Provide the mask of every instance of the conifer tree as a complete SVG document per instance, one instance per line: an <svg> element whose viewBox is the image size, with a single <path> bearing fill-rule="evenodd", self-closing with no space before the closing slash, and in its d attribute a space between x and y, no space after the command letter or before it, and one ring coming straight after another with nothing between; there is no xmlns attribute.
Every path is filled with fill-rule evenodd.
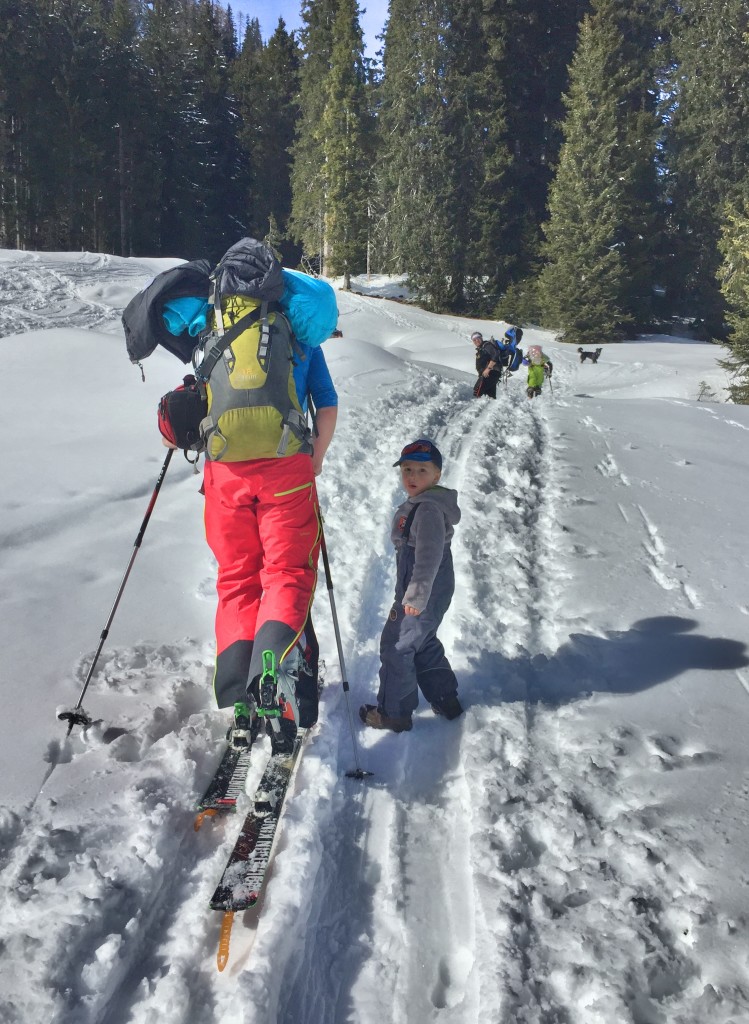
<svg viewBox="0 0 749 1024"><path fill-rule="evenodd" d="M675 61L668 87L674 97L666 143L672 237L675 254L671 283L677 313L704 322L706 335L724 337L724 299L715 276L721 258L718 243L724 203L737 198L749 161L749 64L747 57L749 10L744 0L684 0L678 6L673 25Z"/></svg>
<svg viewBox="0 0 749 1024"><path fill-rule="evenodd" d="M235 56L236 42L231 14L208 0L11 0L0 0L0 241L32 248L103 248L113 252L191 255L222 251L243 229L235 193L241 177L235 121L226 69Z"/></svg>
<svg viewBox="0 0 749 1024"><path fill-rule="evenodd" d="M363 56L363 43L357 0L339 0L332 36L331 66L326 81L326 102L319 128L319 136L324 161L322 171L324 184L325 250L324 273L344 276L344 288L350 288L350 275L365 268L368 236L368 202L372 148L372 134L368 108L366 73Z"/></svg>
<svg viewBox="0 0 749 1024"><path fill-rule="evenodd" d="M50 12L42 5L34 6L27 0L0 0L0 184L2 244L19 248L36 246L43 235L47 217L54 215L50 208L56 180L55 139L53 135L46 147L37 127L36 109L50 110L51 119L59 115L58 104L46 67L49 54L47 25Z"/></svg>
<svg viewBox="0 0 749 1024"><path fill-rule="evenodd" d="M333 27L337 10L337 0L303 0L301 14L304 25L300 35L302 58L299 81L300 85L298 99L300 112L293 149L292 184L292 213L291 222L293 235L301 243L306 254L322 260L325 247L325 193L323 171L325 157L320 129L326 101L333 46Z"/></svg>
<svg viewBox="0 0 749 1024"><path fill-rule="evenodd" d="M482 136L483 128L480 95L483 55L477 5L461 0L416 0L392 0L385 36L384 77L379 96L378 193L386 214L380 221L380 231L387 236L382 250L395 269L408 274L410 287L433 308L459 310L465 307L467 278L471 267L471 246L475 240L473 211L481 179Z"/></svg>
<svg viewBox="0 0 749 1024"><path fill-rule="evenodd" d="M728 389L734 402L741 404L749 404L749 197L749 191L745 191L744 196L727 207L719 243L722 260L718 277L722 293L728 305L727 320L730 327L730 334L727 341L731 355L720 363L731 375L731 382Z"/></svg>
<svg viewBox="0 0 749 1024"><path fill-rule="evenodd" d="M94 234L94 246L101 251L116 252L123 256L131 255L135 197L138 193L139 175L137 170L146 156L139 151L139 111L144 107L147 88L147 76L138 51L138 32L131 4L126 0L116 0L109 15L104 17L102 29L104 40L102 52L103 78L110 116L104 121L109 131L104 140L105 163L99 186L99 197Z"/></svg>
<svg viewBox="0 0 749 1024"><path fill-rule="evenodd" d="M477 219L477 200L484 176L487 137L494 125L498 102L497 96L487 95L484 37L480 6L473 0L452 0L445 37L446 60L444 73L446 102L443 127L444 158L450 175L449 248L448 276L445 283L445 305L451 310L464 311L471 293L480 294L474 283L486 276L486 264L478 265L475 259L477 237L482 224Z"/></svg>
<svg viewBox="0 0 749 1024"><path fill-rule="evenodd" d="M487 307L493 308L509 286L528 277L539 262L550 181L562 141L559 126L564 114L562 95L568 84L568 68L574 52L579 23L590 6L589 0L537 0L518 4L489 0L481 5L481 22L486 51L482 59L479 42L475 40L476 62L483 62L483 108L487 114L484 130L484 177L477 208L479 235L474 251L481 261Z"/></svg>
<svg viewBox="0 0 749 1024"><path fill-rule="evenodd" d="M194 113L189 112L185 99L188 56L188 22L189 0L154 0L145 8L141 49L150 79L149 96L142 98L146 105L139 113L140 158L147 154L148 184L139 193L139 209L134 228L133 249L137 252L154 251L161 254L186 255L188 229L183 220L195 213L196 199L193 188L193 180L198 153L193 143Z"/></svg>
<svg viewBox="0 0 749 1024"><path fill-rule="evenodd" d="M44 161L50 172L51 194L40 198L54 219L54 224L48 222L44 232L53 236L61 248L80 249L89 241L102 163L101 124L106 123L105 100L102 88L101 45L99 34L100 12L97 4L89 5L76 0L55 0L54 4L43 3L41 23L47 20L49 24L39 26L46 66L44 72L52 89L46 93L51 109L47 114L49 123L55 124L55 131L32 129L38 145L47 140L54 155L53 162Z"/></svg>
<svg viewBox="0 0 749 1024"><path fill-rule="evenodd" d="M189 120L189 150L192 155L188 167L191 216L185 217L182 226L183 252L218 259L246 230L243 204L246 182L236 131L237 118L236 105L229 86L229 65L236 55L234 33L226 13L208 0L201 0L194 8L186 55L183 106Z"/></svg>
<svg viewBox="0 0 749 1024"><path fill-rule="evenodd" d="M657 129L654 67L647 55L652 52L656 30L643 9L624 0L596 0L593 14L584 19L572 67L562 150L550 194L545 253L547 264L541 273L540 292L547 323L563 328L565 340L577 342L612 340L650 322L650 289L654 262L651 247L657 237L658 208L655 163Z"/></svg>
<svg viewBox="0 0 749 1024"><path fill-rule="evenodd" d="M284 20L280 18L275 32L264 47L259 35L259 28L246 36L242 52L234 68L233 80L238 99L241 122L239 135L249 166L249 191L247 197L250 233L255 237L265 238L270 232L285 262L297 263L301 252L287 239L291 212L291 151L298 114L297 98L299 67L299 50L293 35L287 32Z"/></svg>
<svg viewBox="0 0 749 1024"><path fill-rule="evenodd" d="M470 268L477 285L472 296L474 308L488 313L492 311L507 283L515 264L520 240L517 221L512 215L513 205L521 205L511 182L511 170L515 154L508 134L506 94L506 70L509 60L507 45L507 6L498 2L485 5L480 32L473 38L477 133L473 143L481 160L477 172L480 178L472 211L472 236L470 246Z"/></svg>

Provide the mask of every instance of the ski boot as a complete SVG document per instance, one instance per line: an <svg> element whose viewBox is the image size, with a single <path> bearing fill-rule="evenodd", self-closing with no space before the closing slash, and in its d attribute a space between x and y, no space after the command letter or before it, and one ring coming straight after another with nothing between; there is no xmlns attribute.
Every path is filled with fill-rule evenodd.
<svg viewBox="0 0 749 1024"><path fill-rule="evenodd" d="M298 648L299 653L295 691L299 714L299 726L303 728L310 728L316 724L318 717L320 689L317 666L309 647L303 649L299 643Z"/></svg>
<svg viewBox="0 0 749 1024"><path fill-rule="evenodd" d="M273 651L264 651L262 655L262 673L258 680L259 704L257 711L258 717L266 719L266 732L270 736L272 753L292 753L299 720L299 710L296 699L295 686L296 678L290 671L277 671L275 655Z"/></svg>

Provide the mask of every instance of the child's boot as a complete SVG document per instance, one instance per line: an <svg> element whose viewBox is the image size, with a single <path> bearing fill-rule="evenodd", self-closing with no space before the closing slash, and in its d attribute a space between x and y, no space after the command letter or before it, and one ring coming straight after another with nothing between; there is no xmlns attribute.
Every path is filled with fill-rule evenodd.
<svg viewBox="0 0 749 1024"><path fill-rule="evenodd" d="M454 693L431 704L432 709L436 715L442 716L449 720L453 720L459 717L463 713L463 709L458 698Z"/></svg>
<svg viewBox="0 0 749 1024"><path fill-rule="evenodd" d="M365 704L360 707L359 713L360 717L364 724L372 728L388 730L398 733L412 730L412 716L394 717L388 716L380 709L375 705Z"/></svg>

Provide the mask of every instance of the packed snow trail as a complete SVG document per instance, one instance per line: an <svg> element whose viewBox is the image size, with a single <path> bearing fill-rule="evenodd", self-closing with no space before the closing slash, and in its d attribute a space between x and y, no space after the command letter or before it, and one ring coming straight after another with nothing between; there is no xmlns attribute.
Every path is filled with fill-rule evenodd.
<svg viewBox="0 0 749 1024"><path fill-rule="evenodd" d="M354 950L368 912L366 898L373 870L382 876L387 896L376 892L369 897L379 903L401 899L388 862L416 842L418 863L429 862L441 867L431 886L440 895L437 901L425 891L423 902L417 892L410 902L433 908L438 917L405 922L414 935L452 935L465 918L466 888L470 886L464 844L470 830L466 794L450 790L446 800L433 791L433 804L423 822L419 796L392 804L404 781L410 793L413 758L429 760L429 749L446 730L458 779L461 724L427 718L430 737L421 737L412 755L397 737L358 735L361 763L377 773L374 780L355 782L344 777L352 761L351 736L344 726L342 700L331 681L329 698L337 703L338 723L322 723L320 737L311 741L300 770L297 798L290 803L282 831L281 850L288 849L293 873L304 863L305 885L285 877L279 855L266 903L274 912L253 940L251 962L243 962L239 923L235 926L232 960L226 973L235 979L228 991L222 979L216 979L222 1014L244 1014L247 1020L343 1019L344 1006L331 1001L330 984L342 977L341 999L350 998L344 981L352 976L351 967L341 972L336 949ZM352 595L340 611L352 689L361 693L376 691L377 651L380 630L392 599L392 554L389 541L389 520L400 489L392 463L406 439L423 432L444 443L445 460L458 468L445 482L460 487L484 451L486 429L493 419L489 406L465 401L471 389L433 374L408 369L405 382L369 408L355 414L344 413L339 429L346 432L352 452L362 455L325 478L320 486L334 584L345 566L347 592ZM351 856L353 835L368 845L369 823L382 817L389 822L386 834L394 848L369 852L363 879L351 868L363 859ZM454 953L445 945L434 968L433 998L440 1004L460 999L445 981ZM132 1019L146 1021L165 997L158 985ZM381 539L376 549L367 555L357 528L372 523ZM315 618L327 651L335 650L325 608ZM338 730L338 779L328 766L331 727ZM436 830L428 826L433 815L456 835L448 858L444 857L443 824ZM368 960L382 945L376 930L360 953ZM310 990L310 977L319 976L324 983L317 1000ZM399 753L393 761L381 759L380 743ZM404 992L393 991L393 998L410 1006L408 982ZM470 936L458 959L467 964L473 942ZM411 942L415 979L422 952ZM173 967L163 984L172 989L180 972ZM329 655L327 677L337 680L338 667ZM431 767L442 776L444 751ZM337 935L347 924L354 927L355 935ZM410 426L401 410L416 409ZM462 887L452 887L451 876L464 878ZM372 422L383 424L373 438ZM345 908L335 893L345 892ZM321 940L331 933L329 946ZM325 967L328 954L335 961Z"/></svg>

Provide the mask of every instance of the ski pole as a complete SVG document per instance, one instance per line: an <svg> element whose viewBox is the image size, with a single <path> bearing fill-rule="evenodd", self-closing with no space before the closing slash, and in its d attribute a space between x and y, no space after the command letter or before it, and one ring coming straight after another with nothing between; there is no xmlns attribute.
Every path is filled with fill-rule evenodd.
<svg viewBox="0 0 749 1024"><path fill-rule="evenodd" d="M342 682L350 728L354 753L355 770L346 773L347 777L362 779L374 774L361 768L359 764L357 746L349 696L349 689L338 620L333 590L333 585L321 515L320 516L321 550L330 604L339 661L341 670ZM314 435L319 436L316 417L316 410L312 395L308 392L307 397Z"/></svg>
<svg viewBox="0 0 749 1024"><path fill-rule="evenodd" d="M73 726L77 724L87 726L93 721L81 706L104 644L106 640L136 556L141 544L174 450L171 448L168 450L137 537L126 569L109 616L100 636L99 644L87 674L78 702L72 710L64 711L59 714L58 718L68 722L67 737L71 733Z"/></svg>
<svg viewBox="0 0 749 1024"><path fill-rule="evenodd" d="M342 679L342 685L345 697L354 753L355 770L346 772L347 777L362 779L373 775L375 773L361 769L359 763L357 746L349 696L349 685L345 665L339 626L333 591L333 586L325 538L321 522L321 549L327 586L329 597Z"/></svg>

